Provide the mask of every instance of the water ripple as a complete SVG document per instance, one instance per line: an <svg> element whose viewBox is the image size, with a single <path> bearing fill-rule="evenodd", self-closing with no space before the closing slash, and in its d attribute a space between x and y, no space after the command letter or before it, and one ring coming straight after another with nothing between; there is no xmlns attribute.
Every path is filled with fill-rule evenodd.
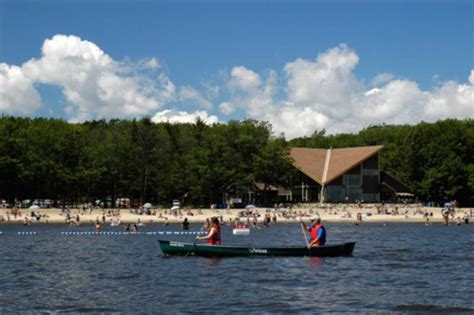
<svg viewBox="0 0 474 315"><path fill-rule="evenodd" d="M437 225L424 229L415 224L393 224L386 227L375 225L356 226L344 224L327 224L330 242L354 240L358 242L353 257L329 258L308 257L211 259L195 257L165 257L159 250L156 237L97 236L67 237L57 235L65 228L61 225L41 225L33 226L38 236L17 236L16 231L24 227L16 225L1 226L4 233L0 238L0 313L188 313L274 313L278 314L297 313L392 313L474 313L474 305L472 299L474 295L472 263L474 259L472 248L474 225L460 229L452 229ZM304 240L297 224L285 224L254 231L246 238L233 236L229 227L223 227L223 240L230 244L253 244L257 246L302 244ZM191 236L181 235L172 237L187 242L194 240ZM142 231L162 229L162 226L147 225ZM82 226L79 231L91 230L93 226ZM179 229L176 225L169 225L168 230Z"/></svg>
<svg viewBox="0 0 474 315"><path fill-rule="evenodd" d="M431 312L451 314L454 313L467 313L471 314L474 312L474 308L460 307L450 306L446 307L429 304L412 304L410 305L398 305L393 307L392 310L396 311L409 312Z"/></svg>

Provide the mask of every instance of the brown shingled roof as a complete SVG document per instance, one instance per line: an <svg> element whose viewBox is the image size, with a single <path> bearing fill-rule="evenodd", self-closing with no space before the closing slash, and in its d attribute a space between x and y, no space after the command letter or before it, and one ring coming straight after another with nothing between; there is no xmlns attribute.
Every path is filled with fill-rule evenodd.
<svg viewBox="0 0 474 315"><path fill-rule="evenodd" d="M323 175L325 158L327 149L298 148L292 148L290 152L290 156L294 159L293 165L309 177L321 185Z"/></svg>
<svg viewBox="0 0 474 315"><path fill-rule="evenodd" d="M380 146L372 146L336 149L332 149L326 178L324 184L327 184L334 180L357 165L363 162L375 154L382 150L383 146L379 145ZM306 175L314 180L321 185L323 184L323 177L325 160L329 150L323 149L299 148L292 148L290 152L291 157L294 159L294 166Z"/></svg>

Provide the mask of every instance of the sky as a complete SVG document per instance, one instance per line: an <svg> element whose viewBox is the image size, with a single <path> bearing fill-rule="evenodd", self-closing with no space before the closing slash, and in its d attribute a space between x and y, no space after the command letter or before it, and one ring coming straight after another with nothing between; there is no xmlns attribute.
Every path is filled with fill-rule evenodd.
<svg viewBox="0 0 474 315"><path fill-rule="evenodd" d="M282 134L288 139L305 136L324 129L329 134L356 132L371 125L390 124L411 124L448 118L474 118L474 1L451 1L300 1L248 1L172 1L86 0L82 1L24 0L0 0L0 114L33 117L59 117L74 123L94 119L130 119L148 116L155 122L194 122L197 117L209 124L237 119L253 119L270 122L276 136Z"/></svg>

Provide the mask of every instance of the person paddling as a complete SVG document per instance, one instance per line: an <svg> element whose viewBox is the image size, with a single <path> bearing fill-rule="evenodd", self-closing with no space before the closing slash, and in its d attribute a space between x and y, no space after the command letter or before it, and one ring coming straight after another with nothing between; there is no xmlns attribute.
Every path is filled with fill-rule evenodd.
<svg viewBox="0 0 474 315"><path fill-rule="evenodd" d="M311 220L311 224L308 228L302 220L301 223L304 229L310 233L310 240L308 244L307 245L308 249L314 246L320 246L325 245L326 241L326 231L325 227L321 224L321 219L318 217L312 217Z"/></svg>
<svg viewBox="0 0 474 315"><path fill-rule="evenodd" d="M200 237L198 236L197 235L196 240L207 240L207 243L211 245L220 245L221 243L221 227L219 221L217 217L212 217L211 220L211 227L209 231L207 236Z"/></svg>

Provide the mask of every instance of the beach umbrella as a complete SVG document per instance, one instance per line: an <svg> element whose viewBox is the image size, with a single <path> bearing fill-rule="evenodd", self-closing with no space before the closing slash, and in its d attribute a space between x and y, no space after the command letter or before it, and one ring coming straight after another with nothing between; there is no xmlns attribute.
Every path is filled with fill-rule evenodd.
<svg viewBox="0 0 474 315"><path fill-rule="evenodd" d="M30 209L39 209L41 208L37 205L33 205L28 208Z"/></svg>
<svg viewBox="0 0 474 315"><path fill-rule="evenodd" d="M244 208L248 209L252 209L256 208L256 206L251 204L248 205Z"/></svg>
<svg viewBox="0 0 474 315"><path fill-rule="evenodd" d="M170 209L173 210L177 210L181 207L178 206L174 206Z"/></svg>
<svg viewBox="0 0 474 315"><path fill-rule="evenodd" d="M152 206L152 204L150 203L146 203L142 206L145 208L151 208Z"/></svg>

